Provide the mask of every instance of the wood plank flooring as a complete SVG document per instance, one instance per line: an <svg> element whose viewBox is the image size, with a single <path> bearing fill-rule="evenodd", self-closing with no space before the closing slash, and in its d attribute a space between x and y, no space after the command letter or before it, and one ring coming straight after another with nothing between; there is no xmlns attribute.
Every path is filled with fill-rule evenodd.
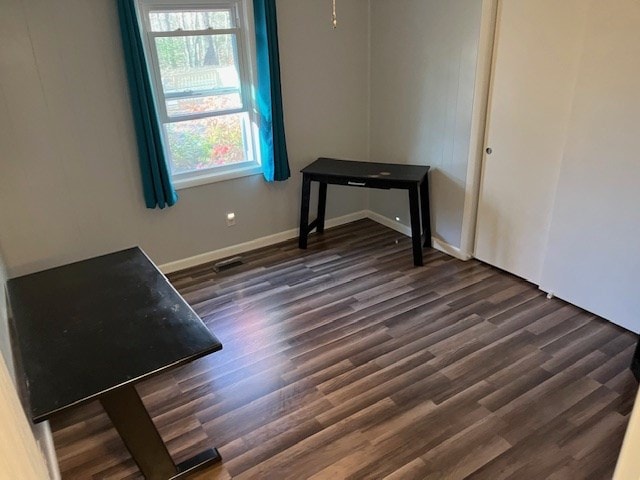
<svg viewBox="0 0 640 480"><path fill-rule="evenodd" d="M610 479L638 385L628 370L637 336L557 299L548 300L535 286L477 261L462 262L430 249L425 252L425 267L413 268L410 239L366 219L311 237L308 251L299 251L294 240L244 255L247 264L217 275L209 264L170 276L173 283L223 342L223 351L139 385L139 391L177 462L212 445L219 447L225 463L198 475L197 479L459 479ZM52 423L61 470L65 479L140 479L138 470L97 402L56 418Z"/></svg>

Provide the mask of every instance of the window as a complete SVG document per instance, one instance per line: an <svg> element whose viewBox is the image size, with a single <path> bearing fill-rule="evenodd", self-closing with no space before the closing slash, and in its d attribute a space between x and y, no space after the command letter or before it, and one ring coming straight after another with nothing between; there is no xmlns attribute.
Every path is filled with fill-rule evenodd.
<svg viewBox="0 0 640 480"><path fill-rule="evenodd" d="M138 5L142 36L166 153L174 183L177 188L261 172L257 144L257 122L252 95L252 50L249 43L250 29L245 7L241 0L194 0L185 2L161 0L139 0Z"/></svg>

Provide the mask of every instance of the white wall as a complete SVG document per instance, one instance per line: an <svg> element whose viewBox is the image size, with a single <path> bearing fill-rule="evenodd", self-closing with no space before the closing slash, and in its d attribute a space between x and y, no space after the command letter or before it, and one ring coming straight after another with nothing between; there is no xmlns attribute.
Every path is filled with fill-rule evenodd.
<svg viewBox="0 0 640 480"><path fill-rule="evenodd" d="M2 467L2 478L30 480L42 480L49 477L44 460L38 448L20 404L6 365L2 357L0 355L0 422L3 426L0 430L0 463Z"/></svg>
<svg viewBox="0 0 640 480"><path fill-rule="evenodd" d="M371 0L371 105L370 160L375 161L432 165L431 180L432 223L434 236L455 247L460 247L470 142L472 116L482 9L482 0ZM398 215L403 225L409 225L408 200L402 191L373 191L370 195L370 209L393 220Z"/></svg>
<svg viewBox="0 0 640 480"><path fill-rule="evenodd" d="M11 350L8 323L8 312L5 296L6 273L1 255L0 258L0 426L0 466L0 477L10 479L41 480L47 478L55 479L59 477L53 442L48 421L34 426L28 421L19 399L15 385L15 377L13 355Z"/></svg>
<svg viewBox="0 0 640 480"><path fill-rule="evenodd" d="M640 292L638 279L640 271L640 3L636 0L612 0L605 2L590 0L583 48L556 197L541 283L541 288L636 332L640 332Z"/></svg>
<svg viewBox="0 0 640 480"><path fill-rule="evenodd" d="M636 398L635 407L629 420L623 444L614 475L613 480L640 480L640 455L637 454L640 452L640 390Z"/></svg>
<svg viewBox="0 0 640 480"><path fill-rule="evenodd" d="M165 263L295 228L299 217L300 168L319 156L366 158L368 128L368 0L348 0L340 5L340 29L332 31L325 2L314 0L278 0L279 26L285 117L292 178L284 183L266 184L260 175L181 190L179 204L162 212L144 209L114 0L3 0L0 18L0 225L0 241L10 275L17 275L137 244L143 247L157 263ZM362 210L366 205L366 191L334 187L329 197L328 218ZM225 227L224 212L236 211L237 226Z"/></svg>

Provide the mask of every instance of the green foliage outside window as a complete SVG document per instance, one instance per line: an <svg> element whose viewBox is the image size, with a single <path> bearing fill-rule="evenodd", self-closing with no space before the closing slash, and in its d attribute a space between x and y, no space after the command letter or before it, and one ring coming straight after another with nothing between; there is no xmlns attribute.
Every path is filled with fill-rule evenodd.
<svg viewBox="0 0 640 480"><path fill-rule="evenodd" d="M167 125L169 148L171 152L174 173L196 170L241 162L245 160L244 155L241 115L228 115L187 122L180 122Z"/></svg>

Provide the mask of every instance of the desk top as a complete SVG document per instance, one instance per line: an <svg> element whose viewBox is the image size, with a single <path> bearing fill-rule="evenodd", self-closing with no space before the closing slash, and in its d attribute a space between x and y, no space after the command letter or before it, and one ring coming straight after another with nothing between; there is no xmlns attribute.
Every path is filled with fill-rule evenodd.
<svg viewBox="0 0 640 480"><path fill-rule="evenodd" d="M386 180L398 182L420 182L424 179L428 172L430 167L418 165L381 163L333 159L329 158L320 158L300 171L305 174L342 177L365 179L373 179Z"/></svg>
<svg viewBox="0 0 640 480"><path fill-rule="evenodd" d="M221 349L222 345L146 255L137 247L9 280L7 288L13 323L14 347L26 379L32 419L39 422L64 409L92 399L114 388L135 382Z"/></svg>

